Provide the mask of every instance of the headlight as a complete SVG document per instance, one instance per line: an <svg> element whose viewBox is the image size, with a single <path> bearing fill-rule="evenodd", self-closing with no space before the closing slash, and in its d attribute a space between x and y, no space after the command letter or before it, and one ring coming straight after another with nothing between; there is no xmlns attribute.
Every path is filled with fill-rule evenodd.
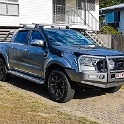
<svg viewBox="0 0 124 124"><path fill-rule="evenodd" d="M80 59L80 65L85 66L91 66L91 67L95 66L97 62L99 59L92 58L88 58L84 57Z"/></svg>
<svg viewBox="0 0 124 124"><path fill-rule="evenodd" d="M92 56L84 55L80 57L78 61L79 66L79 70L82 71L97 71L97 65L98 61L103 60L106 58L104 57L96 56Z"/></svg>
<svg viewBox="0 0 124 124"><path fill-rule="evenodd" d="M108 59L108 65L111 71L112 70L114 69L114 62L111 58L109 61Z"/></svg>

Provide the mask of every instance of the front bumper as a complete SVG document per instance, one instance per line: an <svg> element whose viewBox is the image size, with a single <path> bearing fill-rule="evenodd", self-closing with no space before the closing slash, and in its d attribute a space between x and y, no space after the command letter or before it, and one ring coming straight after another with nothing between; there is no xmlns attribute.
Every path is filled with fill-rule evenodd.
<svg viewBox="0 0 124 124"><path fill-rule="evenodd" d="M101 87L102 88L107 88L111 87L120 86L124 84L124 78L118 79L117 79L112 75L114 75L117 73L115 72L109 74L107 73L98 73L93 71L77 72L74 70L72 70L66 69L66 71L71 80L77 82L93 86Z"/></svg>

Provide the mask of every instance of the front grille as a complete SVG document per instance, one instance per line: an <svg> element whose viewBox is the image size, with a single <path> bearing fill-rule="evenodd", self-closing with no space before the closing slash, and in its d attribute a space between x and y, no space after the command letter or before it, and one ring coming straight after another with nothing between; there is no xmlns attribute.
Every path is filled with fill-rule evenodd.
<svg viewBox="0 0 124 124"><path fill-rule="evenodd" d="M113 71L119 70L117 71L122 70L124 70L124 58L112 58L112 59L114 62L114 68L110 70ZM107 60L99 60L96 65L98 71L101 72L107 72L108 69L107 64ZM110 59L109 58L109 60L110 60Z"/></svg>
<svg viewBox="0 0 124 124"><path fill-rule="evenodd" d="M98 72L107 72L107 61L105 60L99 60L96 65Z"/></svg>
<svg viewBox="0 0 124 124"><path fill-rule="evenodd" d="M120 59L117 58L112 60L114 61L114 69L112 70L124 70L124 58L118 58Z"/></svg>

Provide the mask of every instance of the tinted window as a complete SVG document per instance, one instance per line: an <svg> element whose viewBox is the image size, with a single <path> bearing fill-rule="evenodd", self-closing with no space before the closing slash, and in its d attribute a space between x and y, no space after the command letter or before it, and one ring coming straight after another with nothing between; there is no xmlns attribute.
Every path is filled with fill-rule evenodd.
<svg viewBox="0 0 124 124"><path fill-rule="evenodd" d="M32 31L31 37L31 41L36 40L44 40L44 38L42 34L38 31Z"/></svg>
<svg viewBox="0 0 124 124"><path fill-rule="evenodd" d="M27 39L28 31L19 31L16 38L16 42L24 44L27 44Z"/></svg>
<svg viewBox="0 0 124 124"><path fill-rule="evenodd" d="M90 45L94 43L89 40L83 35L78 32L77 32L73 30L47 30L44 32L46 32L49 38L52 43L52 44L57 45Z"/></svg>

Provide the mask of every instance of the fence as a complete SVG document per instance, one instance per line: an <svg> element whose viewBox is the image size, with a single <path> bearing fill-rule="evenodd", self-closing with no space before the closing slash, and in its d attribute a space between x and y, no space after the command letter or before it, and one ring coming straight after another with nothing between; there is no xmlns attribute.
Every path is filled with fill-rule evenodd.
<svg viewBox="0 0 124 124"><path fill-rule="evenodd" d="M14 26L16 27L10 26L0 26L0 41L4 40L4 39L6 36L10 31L14 31L20 27L18 26L19 27ZM8 38L9 38L10 40L11 36L10 34Z"/></svg>
<svg viewBox="0 0 124 124"><path fill-rule="evenodd" d="M114 49L124 52L124 35L112 35L114 39L111 40L111 48ZM115 38L117 42L114 41Z"/></svg>
<svg viewBox="0 0 124 124"><path fill-rule="evenodd" d="M118 50L124 52L124 35L117 35L103 34L99 34L99 35L105 42L105 47L106 47Z"/></svg>

